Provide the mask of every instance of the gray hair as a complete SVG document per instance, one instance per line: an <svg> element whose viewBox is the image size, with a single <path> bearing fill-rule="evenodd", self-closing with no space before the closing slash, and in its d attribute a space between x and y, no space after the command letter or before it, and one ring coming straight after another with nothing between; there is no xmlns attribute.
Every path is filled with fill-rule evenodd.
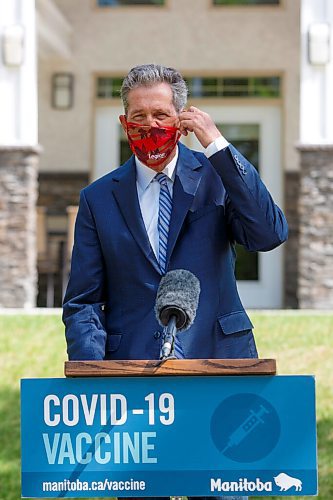
<svg viewBox="0 0 333 500"><path fill-rule="evenodd" d="M173 103L178 114L186 106L188 90L187 86L181 74L175 69L155 64L146 64L132 68L123 81L120 93L123 103L125 112L127 115L128 107L128 95L131 90L140 86L151 86L160 83L168 83L171 87L173 98Z"/></svg>

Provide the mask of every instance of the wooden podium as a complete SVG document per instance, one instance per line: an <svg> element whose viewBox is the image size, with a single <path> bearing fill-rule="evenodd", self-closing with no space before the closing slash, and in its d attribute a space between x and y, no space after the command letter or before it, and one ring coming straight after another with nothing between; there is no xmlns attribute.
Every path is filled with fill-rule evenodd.
<svg viewBox="0 0 333 500"><path fill-rule="evenodd" d="M94 377L163 376L219 376L252 375L276 375L276 360L272 359L262 359L250 358L248 359L180 359L158 360L120 360L98 361L69 361L65 362L64 372L66 377Z"/></svg>

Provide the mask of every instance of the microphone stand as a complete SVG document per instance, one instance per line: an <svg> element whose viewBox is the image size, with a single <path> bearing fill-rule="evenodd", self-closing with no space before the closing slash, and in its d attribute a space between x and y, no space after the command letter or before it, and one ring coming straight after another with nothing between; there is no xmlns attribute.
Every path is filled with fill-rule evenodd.
<svg viewBox="0 0 333 500"><path fill-rule="evenodd" d="M164 331L163 342L160 354L160 360L172 359L176 359L176 356L174 354L174 346L175 336L177 332L177 326L176 328L177 319L177 315L171 315L168 321L168 325L164 327Z"/></svg>

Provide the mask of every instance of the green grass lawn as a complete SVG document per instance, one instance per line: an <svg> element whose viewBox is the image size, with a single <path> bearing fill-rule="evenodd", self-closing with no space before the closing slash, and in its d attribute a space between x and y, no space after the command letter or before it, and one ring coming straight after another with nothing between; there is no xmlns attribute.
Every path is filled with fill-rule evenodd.
<svg viewBox="0 0 333 500"><path fill-rule="evenodd" d="M0 319L0 358L1 368L0 391L0 500L16 500L20 498L20 421L19 382L21 378L52 377L63 377L63 363L66 358L63 328L59 315L26 315L12 316L2 315ZM287 312L251 312L250 316L256 327L255 332L260 358L277 358L278 374L312 374L316 375L317 391L317 414L319 473L319 500L333 500L333 314L285 311Z"/></svg>

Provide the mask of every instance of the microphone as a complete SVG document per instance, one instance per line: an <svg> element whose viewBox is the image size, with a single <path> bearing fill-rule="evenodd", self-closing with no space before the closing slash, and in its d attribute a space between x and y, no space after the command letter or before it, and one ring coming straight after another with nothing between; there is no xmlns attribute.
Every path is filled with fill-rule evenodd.
<svg viewBox="0 0 333 500"><path fill-rule="evenodd" d="M161 351L160 359L175 358L174 353L174 339L177 332L186 331L194 322L198 305L200 292L200 283L197 277L189 271L182 269L178 269L169 272L162 278L158 290L155 305L155 311L156 317L160 325L164 327L164 341Z"/></svg>

